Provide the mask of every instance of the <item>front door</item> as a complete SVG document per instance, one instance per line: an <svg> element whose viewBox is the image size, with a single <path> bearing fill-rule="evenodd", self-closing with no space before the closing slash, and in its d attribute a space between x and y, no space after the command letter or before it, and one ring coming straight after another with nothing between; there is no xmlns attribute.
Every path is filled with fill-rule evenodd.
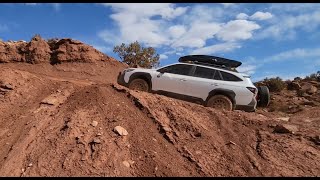
<svg viewBox="0 0 320 180"><path fill-rule="evenodd" d="M152 83L152 89L158 91L164 91L179 94L185 94L185 90L187 79L190 76L191 70L193 66L192 65L180 64L177 64L165 67L164 68L164 73L157 72L159 73L155 76L157 77L152 78L153 82Z"/></svg>

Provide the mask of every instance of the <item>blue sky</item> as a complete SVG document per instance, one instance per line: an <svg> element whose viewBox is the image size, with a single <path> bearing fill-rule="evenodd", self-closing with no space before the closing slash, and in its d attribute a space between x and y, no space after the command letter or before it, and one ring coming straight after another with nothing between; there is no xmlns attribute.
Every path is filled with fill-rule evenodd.
<svg viewBox="0 0 320 180"><path fill-rule="evenodd" d="M241 61L243 65L237 70L251 75L253 82L268 77L279 76L284 79L292 79L297 76L303 77L320 70L320 4L294 3L196 3L161 3L157 4L149 3L122 3L118 4L110 3L40 3L1 3L0 8L0 40L24 40L29 41L34 34L39 34L44 38L63 38L68 37L82 41L93 46L106 54L119 59L117 55L112 52L114 46L123 43L130 43L136 40L146 46L154 46L161 57L161 66L177 62L179 56L193 54L204 54L220 56Z"/></svg>

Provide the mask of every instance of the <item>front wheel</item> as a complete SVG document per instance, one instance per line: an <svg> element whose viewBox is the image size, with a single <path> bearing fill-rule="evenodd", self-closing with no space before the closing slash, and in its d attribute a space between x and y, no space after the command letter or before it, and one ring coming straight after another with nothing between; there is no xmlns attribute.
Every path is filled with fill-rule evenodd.
<svg viewBox="0 0 320 180"><path fill-rule="evenodd" d="M131 81L129 85L129 89L142 91L149 92L149 86L147 82L145 80L141 79L135 79Z"/></svg>
<svg viewBox="0 0 320 180"><path fill-rule="evenodd" d="M216 109L224 109L230 111L233 109L233 105L231 101L227 96L221 95L217 95L213 96L208 100L207 105L208 107L212 107Z"/></svg>

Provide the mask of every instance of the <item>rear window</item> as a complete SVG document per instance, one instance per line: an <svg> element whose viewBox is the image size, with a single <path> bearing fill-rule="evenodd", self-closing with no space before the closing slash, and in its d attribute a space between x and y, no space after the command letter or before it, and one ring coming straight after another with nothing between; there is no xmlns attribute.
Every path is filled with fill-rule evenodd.
<svg viewBox="0 0 320 180"><path fill-rule="evenodd" d="M223 71L220 71L221 74L224 81L241 81L243 80L234 75Z"/></svg>

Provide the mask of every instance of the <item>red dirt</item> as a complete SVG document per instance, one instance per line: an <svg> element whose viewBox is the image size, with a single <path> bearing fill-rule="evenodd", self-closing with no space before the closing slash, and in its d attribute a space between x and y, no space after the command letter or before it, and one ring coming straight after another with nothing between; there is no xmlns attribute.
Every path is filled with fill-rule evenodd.
<svg viewBox="0 0 320 180"><path fill-rule="evenodd" d="M31 61L37 64L21 63L0 63L0 146L0 176L320 176L320 148L319 144L320 126L320 107L302 106L301 111L290 113L276 109L271 112L267 107L252 113L237 111L230 112L217 110L199 105L153 94L129 90L116 83L117 74L126 66L111 58L101 58L97 53L80 50L85 45L73 40L63 40L63 45L57 45L64 55L60 56L61 64L52 65L46 60L42 59ZM287 124L296 126L299 130L292 134L282 134L274 132L275 125ZM128 131L128 136L120 136L114 132L114 126L121 126ZM281 96L290 96L291 90L272 96L273 106ZM23 61L16 58L1 59L0 51L0 62L10 62ZM50 62L56 49L50 47ZM87 58L89 63L78 63ZM93 121L97 122L96 126L91 125ZM289 117L284 120L277 119L285 117ZM75 60L79 62L65 63ZM68 57L75 57L71 61Z"/></svg>

